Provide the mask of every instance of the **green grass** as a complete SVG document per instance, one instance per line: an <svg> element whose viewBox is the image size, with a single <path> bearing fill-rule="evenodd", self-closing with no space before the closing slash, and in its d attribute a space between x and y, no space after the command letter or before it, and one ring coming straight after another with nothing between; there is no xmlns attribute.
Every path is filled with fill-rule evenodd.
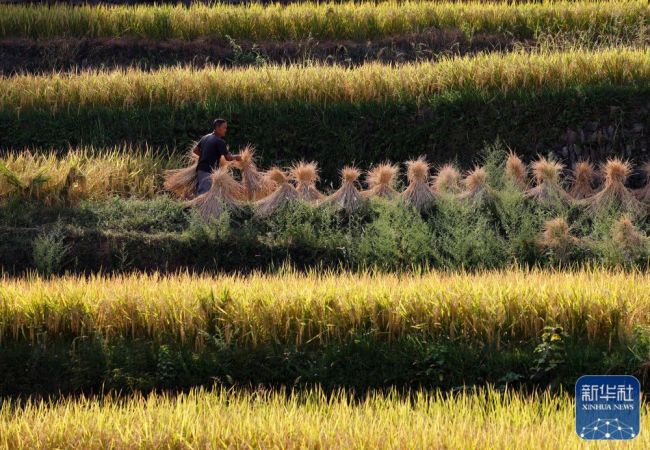
<svg viewBox="0 0 650 450"><path fill-rule="evenodd" d="M376 448L523 449L555 448L570 449L593 448L575 434L574 403L566 392L555 396L543 391L528 395L509 390L502 392L492 388L468 390L452 397L432 391L414 391L410 398L392 393L370 393L357 400L344 389L328 396L318 389L284 394L260 390L249 393L219 389L211 391L197 390L175 396L171 395L64 399L53 401L28 400L21 405L5 402L0 409L0 447L8 449L73 448L98 449L109 448L174 449L197 448ZM641 449L650 447L650 434L642 432L633 441L608 442L607 448ZM643 404L641 412L641 429L650 427L650 410Z"/></svg>
<svg viewBox="0 0 650 450"><path fill-rule="evenodd" d="M304 39L311 37L318 39L370 39L419 31L432 27L442 28L457 27L470 36L479 32L502 33L521 38L535 38L544 33L559 33L586 34L596 39L606 36L633 39L645 32L650 13L647 2L640 0L626 1L573 1L511 4L503 2L411 2L292 4L287 6L254 4L241 6L219 5L212 7L197 5L187 8L180 6L95 7L45 6L0 6L0 37L20 36L38 38L46 38L55 36L104 37L129 35L157 39L173 38L190 39L204 36L221 37L230 36L237 39L270 40Z"/></svg>

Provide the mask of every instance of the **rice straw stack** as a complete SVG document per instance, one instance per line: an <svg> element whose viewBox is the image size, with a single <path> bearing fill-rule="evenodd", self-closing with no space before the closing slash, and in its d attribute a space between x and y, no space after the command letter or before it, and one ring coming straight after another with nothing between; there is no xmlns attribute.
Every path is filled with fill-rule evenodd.
<svg viewBox="0 0 650 450"><path fill-rule="evenodd" d="M431 208L435 202L435 197L429 185L429 171L430 167L423 156L415 160L406 161L407 171L407 179L409 184L402 194L402 198L408 203L412 205L420 211L425 211Z"/></svg>
<svg viewBox="0 0 650 450"><path fill-rule="evenodd" d="M460 183L461 176L458 170L452 164L444 164L439 170L433 181L433 191L442 195L453 195L458 194L462 191Z"/></svg>
<svg viewBox="0 0 650 450"><path fill-rule="evenodd" d="M397 196L397 191L395 189L395 182L399 170L397 166L388 163L384 163L375 166L369 171L366 179L369 189L363 192L363 195L367 197L377 197L387 199L392 199Z"/></svg>
<svg viewBox="0 0 650 450"><path fill-rule="evenodd" d="M560 174L564 168L561 163L541 157L532 164L532 171L536 182L536 186L526 191L526 196L537 200L543 203L551 203L559 201L564 202L569 202L570 198L568 194L561 185L560 180Z"/></svg>
<svg viewBox="0 0 650 450"><path fill-rule="evenodd" d="M283 170L277 167L273 167L267 172L265 176L276 184L275 190L269 195L259 200L255 203L256 209L256 215L259 217L269 217L278 209L284 205L299 200L300 196L295 187L290 184L287 176Z"/></svg>
<svg viewBox="0 0 650 450"><path fill-rule="evenodd" d="M569 192L570 195L576 200L583 200L593 196L595 192L593 185L595 178L595 170L592 164L588 161L581 161L576 164L573 179L573 184Z"/></svg>
<svg viewBox="0 0 650 450"><path fill-rule="evenodd" d="M211 186L209 190L188 202L189 205L198 209L200 215L206 222L212 219L217 219L225 212L239 212L241 208L237 200L243 196L243 188L232 176L228 168L217 168L211 174Z"/></svg>
<svg viewBox="0 0 650 450"><path fill-rule="evenodd" d="M290 171L290 175L296 184L296 188L300 199L310 202L321 201L325 196L316 188L315 184L319 179L317 163L313 162L307 163L303 161L293 165Z"/></svg>
<svg viewBox="0 0 650 450"><path fill-rule="evenodd" d="M355 185L360 175L360 171L356 168L347 166L341 170L342 183L340 188L335 192L326 198L322 203L325 205L330 205L335 207L336 209L343 210L349 214L357 211L364 207L366 203L364 198Z"/></svg>

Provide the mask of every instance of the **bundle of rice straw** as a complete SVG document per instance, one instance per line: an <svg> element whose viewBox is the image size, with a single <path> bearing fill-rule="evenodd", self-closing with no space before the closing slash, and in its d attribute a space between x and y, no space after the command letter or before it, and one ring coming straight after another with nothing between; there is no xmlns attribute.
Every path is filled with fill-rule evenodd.
<svg viewBox="0 0 650 450"><path fill-rule="evenodd" d="M331 205L338 209L342 209L349 214L359 210L365 205L365 199L354 184L360 176L360 172L357 168L346 166L341 170L342 182L341 187L335 192L326 198L322 203L325 205Z"/></svg>
<svg viewBox="0 0 650 450"><path fill-rule="evenodd" d="M558 217L547 221L544 223L541 235L538 242L542 247L553 251L557 256L561 258L567 255L571 250L573 248L579 244L579 239L571 235L569 226L564 218Z"/></svg>
<svg viewBox="0 0 650 450"><path fill-rule="evenodd" d="M397 166L385 163L374 166L368 173L366 178L369 189L361 193L365 196L368 197L374 196L387 199L392 199L397 195L397 191L395 189L395 181L399 170Z"/></svg>
<svg viewBox="0 0 650 450"><path fill-rule="evenodd" d="M537 199L543 203L550 203L558 201L569 202L570 198L568 194L560 184L560 174L563 169L563 164L541 157L532 164L532 171L537 184L535 187L531 188L526 191L526 196Z"/></svg>
<svg viewBox="0 0 650 450"><path fill-rule="evenodd" d="M322 200L325 196L317 190L315 184L319 179L317 163L313 162L307 163L302 161L293 165L290 171L290 175L296 184L296 189L301 199L309 202Z"/></svg>
<svg viewBox="0 0 650 450"><path fill-rule="evenodd" d="M406 162L407 170L407 178L409 185L402 194L405 201L411 204L420 211L425 211L433 206L435 199L434 195L429 186L429 172L430 166L422 155L416 160L411 160Z"/></svg>
<svg viewBox="0 0 650 450"><path fill-rule="evenodd" d="M489 193L490 189L487 183L487 173L483 167L475 167L472 171L471 170L463 181L463 185L465 186L465 190L459 196L460 198L467 199L477 200L484 197L485 195Z"/></svg>
<svg viewBox="0 0 650 450"><path fill-rule="evenodd" d="M642 165L642 170L645 174L645 182L646 182L645 186L639 189L634 192L638 199L646 204L650 203L650 160Z"/></svg>
<svg viewBox="0 0 650 450"><path fill-rule="evenodd" d="M433 187L434 191L440 194L449 195L459 194L462 191L460 183L461 176L458 170L452 164L446 164L442 166L433 180Z"/></svg>
<svg viewBox="0 0 650 450"><path fill-rule="evenodd" d="M164 181L163 186L164 190L169 191L181 199L190 199L196 195L197 175L197 168L199 157L190 150L188 153L187 158L190 162L190 166L184 168L167 170L164 173Z"/></svg>
<svg viewBox="0 0 650 450"><path fill-rule="evenodd" d="M623 216L614 223L612 230L612 237L613 241L622 252L628 261L634 259L643 254L648 244L648 237L637 228L628 216Z"/></svg>
<svg viewBox="0 0 650 450"><path fill-rule="evenodd" d="M197 208L201 216L206 222L212 219L217 219L225 212L235 212L241 209L237 199L243 196L243 188L232 176L229 169L225 168L218 168L213 171L211 175L211 186L210 190L189 201L188 205Z"/></svg>
<svg viewBox="0 0 650 450"><path fill-rule="evenodd" d="M240 153L241 161L235 163L241 172L241 182L244 188L246 199L251 201L255 201L265 197L272 192L275 187L275 182L268 178L258 171L256 164L254 160L255 151L254 147L247 145Z"/></svg>
<svg viewBox="0 0 650 450"><path fill-rule="evenodd" d="M618 158L611 158L606 161L601 170L604 180L603 189L587 200L592 209L597 210L609 209L613 207L620 208L624 211L632 215L636 215L643 210L643 206L629 190L625 187L625 183L631 172L631 166L628 161L624 161Z"/></svg>
<svg viewBox="0 0 650 450"><path fill-rule="evenodd" d="M595 177L595 171L593 165L588 161L581 161L576 164L573 179L573 184L569 192L572 197L577 200L582 200L590 197L594 195L595 191L593 188L593 184Z"/></svg>
<svg viewBox="0 0 650 450"><path fill-rule="evenodd" d="M256 215L260 217L267 217L273 214L279 208L285 204L299 200L300 196L295 187L290 184L287 175L279 167L273 167L266 173L266 177L276 183L276 189L269 195L260 200L255 203L256 209Z"/></svg>
<svg viewBox="0 0 650 450"><path fill-rule="evenodd" d="M527 176L527 170L526 166L523 162L515 153L511 151L508 155L505 165L505 172L506 176L513 184L515 186L523 190L527 189L528 185Z"/></svg>

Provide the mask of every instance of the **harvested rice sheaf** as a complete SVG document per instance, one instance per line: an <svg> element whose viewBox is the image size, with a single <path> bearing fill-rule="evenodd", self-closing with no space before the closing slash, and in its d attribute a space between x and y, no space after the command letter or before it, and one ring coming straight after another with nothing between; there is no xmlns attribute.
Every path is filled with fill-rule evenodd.
<svg viewBox="0 0 650 450"><path fill-rule="evenodd" d="M241 172L241 181L245 194L247 200L255 201L265 197L271 193L275 187L275 183L258 171L255 161L255 151L254 147L248 145L240 151L241 160L236 163Z"/></svg>
<svg viewBox="0 0 650 450"><path fill-rule="evenodd" d="M612 230L612 238L614 243L626 254L631 256L632 255L643 251L648 242L647 236L634 225L631 219L627 216L623 216L614 223Z"/></svg>
<svg viewBox="0 0 650 450"><path fill-rule="evenodd" d="M433 205L435 201L435 197L429 185L429 171L430 167L423 156L415 160L406 161L407 171L407 178L409 185L402 194L403 199L420 211L424 211L430 209Z"/></svg>
<svg viewBox="0 0 650 450"><path fill-rule="evenodd" d="M267 217L273 214L279 208L286 204L300 200L299 194L295 187L290 184L287 176L283 170L277 167L273 167L265 175L268 179L273 181L277 187L271 194L255 203L256 209L256 215L259 217Z"/></svg>
<svg viewBox="0 0 650 450"><path fill-rule="evenodd" d="M505 167L505 172L507 179L511 181L513 185L523 190L528 189L527 170L526 166L523 162L514 152L510 152L506 160Z"/></svg>
<svg viewBox="0 0 650 450"><path fill-rule="evenodd" d="M595 192L593 185L595 178L595 170L592 164L588 161L581 161L576 164L573 179L573 184L569 192L570 195L576 200L583 200L593 196Z"/></svg>
<svg viewBox="0 0 650 450"><path fill-rule="evenodd" d="M322 200L325 196L316 188L315 184L320 178L318 174L318 167L316 162L300 162L293 165L290 171L291 178L296 184L296 189L301 199L310 202Z"/></svg>
<svg viewBox="0 0 650 450"><path fill-rule="evenodd" d="M397 176L399 170L397 166L387 163L383 163L374 167L368 172L366 180L369 189L362 193L367 197L378 197L388 199L396 198L397 192L395 189L395 184Z"/></svg>
<svg viewBox="0 0 650 450"><path fill-rule="evenodd" d="M335 192L326 198L322 203L325 205L329 205L333 206L337 209L343 210L348 214L356 212L366 205L366 200L362 194L360 193L355 184L360 176L360 172L357 168L346 166L341 170L342 182L341 187Z"/></svg>
<svg viewBox="0 0 650 450"><path fill-rule="evenodd" d="M532 163L532 171L536 182L536 186L526 191L526 196L537 200L543 203L568 202L571 200L569 195L562 186L560 180L560 174L564 168L561 163L542 157Z"/></svg>
<svg viewBox="0 0 650 450"><path fill-rule="evenodd" d="M544 223L541 235L538 241L539 245L546 249L551 250L559 257L564 257L580 243L579 239L571 235L570 228L568 224L564 218L558 217L547 221Z"/></svg>
<svg viewBox="0 0 650 450"><path fill-rule="evenodd" d="M586 200L593 211L601 211L614 208L619 209L632 216L636 216L642 214L644 210L643 204L638 200L631 191L626 188L625 184L631 172L631 166L629 162L616 158L611 158L606 161L601 170L604 181L602 190Z"/></svg>
<svg viewBox="0 0 650 450"><path fill-rule="evenodd" d="M180 199L191 199L196 195L197 179L197 169L199 158L191 149L187 154L186 159L190 165L188 167L168 170L164 172L164 181L163 186L164 190L172 193ZM195 144L191 146L193 150Z"/></svg>
<svg viewBox="0 0 650 450"><path fill-rule="evenodd" d="M465 199L477 200L491 195L491 190L487 183L487 173L485 169L481 167L475 167L472 171L471 170L463 181L465 189L458 197Z"/></svg>
<svg viewBox="0 0 650 450"><path fill-rule="evenodd" d="M206 222L212 219L219 219L224 212L235 212L240 211L241 207L237 199L243 197L243 187L232 176L228 168L218 168L213 171L211 175L211 186L209 190L190 201L188 205L197 208L200 215Z"/></svg>
<svg viewBox="0 0 650 450"><path fill-rule="evenodd" d="M444 195L453 195L461 193L462 189L460 184L461 176L460 172L451 164L444 164L439 170L433 181L433 186L434 192Z"/></svg>

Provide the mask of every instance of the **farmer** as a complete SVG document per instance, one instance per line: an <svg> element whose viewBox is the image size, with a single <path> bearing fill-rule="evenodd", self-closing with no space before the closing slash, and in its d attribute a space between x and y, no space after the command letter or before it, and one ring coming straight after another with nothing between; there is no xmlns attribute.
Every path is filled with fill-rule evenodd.
<svg viewBox="0 0 650 450"><path fill-rule="evenodd" d="M232 155L229 151L224 138L227 131L227 121L223 119L217 119L213 121L213 132L202 137L192 151L199 156L199 161L197 167L197 195L207 192L211 186L211 174L212 170L218 168L221 156L223 156L228 161L241 161L240 155Z"/></svg>

